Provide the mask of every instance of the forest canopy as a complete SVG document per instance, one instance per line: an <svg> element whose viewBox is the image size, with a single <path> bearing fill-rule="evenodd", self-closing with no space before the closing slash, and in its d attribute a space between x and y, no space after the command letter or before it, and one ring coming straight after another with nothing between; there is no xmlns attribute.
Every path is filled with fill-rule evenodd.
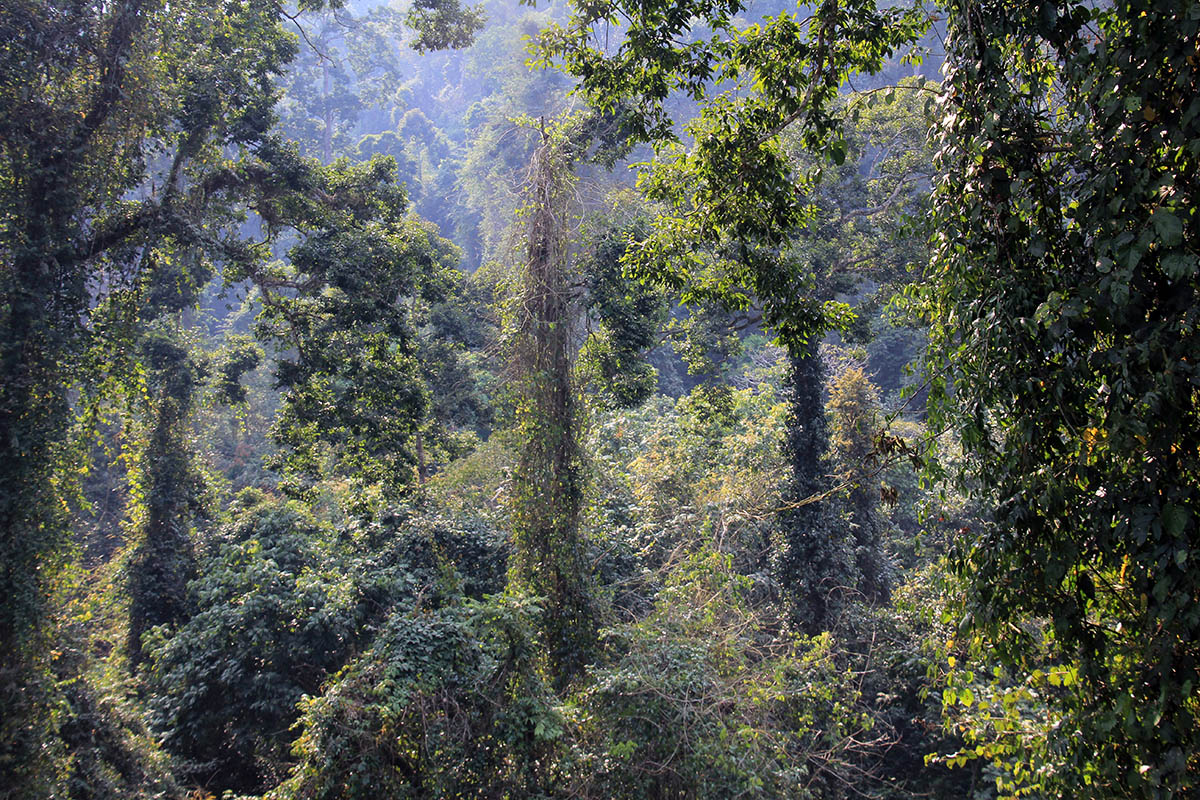
<svg viewBox="0 0 1200 800"><path fill-rule="evenodd" d="M797 798L1187 798L1200 782L1200 10L1192 0L967 0L919 1L579 0L549 4L384 0L12 0L0 5L0 798Z"/></svg>

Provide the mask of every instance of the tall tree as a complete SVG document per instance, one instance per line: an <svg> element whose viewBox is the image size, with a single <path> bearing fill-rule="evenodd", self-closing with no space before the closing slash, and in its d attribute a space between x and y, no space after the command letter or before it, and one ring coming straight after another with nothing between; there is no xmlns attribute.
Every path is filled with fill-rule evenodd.
<svg viewBox="0 0 1200 800"><path fill-rule="evenodd" d="M877 442L880 432L878 389L870 382L861 366L851 365L834 375L829 388L830 435L831 453L838 472L850 485L846 497L858 591L869 601L886 601L889 595L891 576L887 557L883 550L882 537L885 521L879 509L880 495L876 466L879 459Z"/></svg>
<svg viewBox="0 0 1200 800"><path fill-rule="evenodd" d="M18 793L25 785L19 775L38 775L44 749L38 729L49 717L37 705L36 681L46 600L64 553L66 524L59 509L70 482L62 466L71 453L67 434L72 415L69 389L84 368L85 341L96 332L89 325L89 309L114 288L131 284L156 261L146 257L153 246L215 241L228 218L217 210L236 193L242 179L222 154L227 151L245 153L264 138L271 121L275 77L294 50L294 40L279 25L277 6L266 4L162 3L155 0L120 0L108 4L15 2L0 7L0 321L0 605L0 756Z"/></svg>
<svg viewBox="0 0 1200 800"><path fill-rule="evenodd" d="M287 391L273 434L283 447L280 465L292 488L302 489L306 482L327 476L351 479L359 487L373 483L393 498L412 483L416 463L413 436L429 408L428 392L417 358L418 342L412 312L414 300L432 301L442 298L454 273L458 250L434 232L431 225L406 215L407 198L397 181L395 160L381 155L357 165L343 159L325 167L288 146L276 155L292 178L292 185L271 187L258 193L254 205L273 225L272 241L294 236L300 240L288 250L288 261L250 262L226 273L231 278L252 281L261 293L263 307L256 332L279 346L275 380Z"/></svg>
<svg viewBox="0 0 1200 800"><path fill-rule="evenodd" d="M128 643L130 663L134 668L142 662L141 635L158 624L181 624L190 615L186 584L197 574L192 541L192 523L206 512L204 478L195 465L187 434L204 370L194 360L179 330L169 323L149 332L142 342L143 358L151 378L152 419L139 471L144 483L144 508L140 510L140 523L128 569L130 608Z"/></svg>
<svg viewBox="0 0 1200 800"><path fill-rule="evenodd" d="M1078 797L1183 797L1200 786L1200 571L1195 567L1200 547L1200 337L1200 72L1197 68L1200 9L1188 0L992 3L948 2L947 95L941 125L936 248L928 294L935 353L943 353L934 394L942 418L958 427L970 454L968 476L996 508L992 525L959 543L957 565L968 586L971 618L1016 666L1047 637L1054 657L1078 664L1081 680L1069 690L1046 693L1065 730L1018 757L1053 766L1032 775L1046 793ZM1051 621L1039 635L1027 619Z"/></svg>
<svg viewBox="0 0 1200 800"><path fill-rule="evenodd" d="M866 268L898 260L880 247L881 217L894 216L915 197L920 166L904 162L893 144L890 170L875 172L857 156L880 145L847 124L848 106L838 94L851 72L878 72L897 49L916 40L925 23L921 15L899 8L879 9L874 2L821 2L808 17L789 11L742 28L734 20L746 6L739 2L694 2L686 5L620 1L578 5L566 27L553 27L539 39L544 54L581 79L581 90L594 105L618 115L627 134L655 144L655 158L641 176L640 187L663 207L650 232L630 247L626 260L638 275L680 290L685 301L718 303L735 310L752 309L777 332L789 351L793 413L787 446L795 474L789 497L797 507L786 515L775 561L777 576L793 599L796 623L813 632L829 624L830 595L856 584L845 544L837 542L828 509L810 500L828 488L823 460L827 444L822 396L825 378L814 348L827 331L844 327L851 319L847 305L835 301ZM690 141L680 142L671 124L665 101L677 91L702 102L698 115L683 126ZM603 32L621 16L628 22L624 35L610 42ZM902 137L909 144L924 137L920 125L917 134Z"/></svg>
<svg viewBox="0 0 1200 800"><path fill-rule="evenodd" d="M855 94L831 107L831 112L847 114L838 127L843 139L831 163L808 152L799 131L785 131L782 137L796 172L811 175L806 187L808 224L793 232L785 250L798 276L793 290L809 303L809 338L783 337L789 356L789 395L792 408L786 450L794 472L788 494L791 505L781 520L783 532L776 556L777 575L792 598L798 624L812 633L828 628L836 611L850 597L880 598L885 595L881 546L872 529L869 501L862 485L870 471L875 431L862 430L862 419L853 422L855 445L847 449L846 418L835 406L832 442L825 416L826 372L816 346L828 329L837 327L853 338L862 318L846 323L830 314L838 297L860 294L865 281L874 281L883 295L908 281L907 268L927 255L921 226L907 222L927 206L926 184L933 164L927 138L929 115L922 110L921 83L909 81L881 98L874 92ZM835 471L852 482L845 496L850 526L837 518L837 501L812 502L831 490ZM832 444L832 460L825 458Z"/></svg>
<svg viewBox="0 0 1200 800"><path fill-rule="evenodd" d="M513 586L547 598L543 627L551 667L557 683L564 686L577 676L594 651L595 615L589 591L580 525L583 482L580 463L578 413L572 376L578 312L573 301L568 272L571 170L574 157L567 124L544 130L530 168L530 203L526 249L518 298L515 303L513 368L516 375L516 423L521 448L512 478L512 522L514 539L511 572Z"/></svg>

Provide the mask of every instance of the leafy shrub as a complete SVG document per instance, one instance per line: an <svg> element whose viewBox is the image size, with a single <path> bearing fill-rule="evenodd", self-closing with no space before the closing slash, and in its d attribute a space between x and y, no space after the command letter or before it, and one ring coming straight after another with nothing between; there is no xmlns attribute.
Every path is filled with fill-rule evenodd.
<svg viewBox="0 0 1200 800"><path fill-rule="evenodd" d="M422 596L426 604L452 602L462 596L476 599L501 591L505 581L508 546L503 534L481 517L402 507L376 515L373 519L352 523L344 532L355 542L356 552L352 569L366 594L383 607L401 597Z"/></svg>
<svg viewBox="0 0 1200 800"><path fill-rule="evenodd" d="M343 561L329 533L296 504L265 503L247 511L224 532L224 542L190 589L200 610L171 637L160 627L158 640L149 645L152 664L148 675L153 723L163 733L165 745L185 762L184 777L203 786L253 791L279 778L301 696L318 691L327 674L344 663L355 643L361 615L356 588L339 567Z"/></svg>
<svg viewBox="0 0 1200 800"><path fill-rule="evenodd" d="M298 504L269 501L259 493L244 492L241 515L218 535L202 576L189 587L199 612L173 634L158 628L148 680L154 724L162 732L166 746L184 761L183 776L210 789L256 792L279 782L287 772L301 700L320 693L325 682L381 629L387 635L389 617L418 604L434 607L501 589L504 575L503 539L485 523L403 508L353 522L336 532L320 524Z"/></svg>
<svg viewBox="0 0 1200 800"><path fill-rule="evenodd" d="M507 598L428 609L421 606L393 613L368 651L339 674L322 696L305 700L301 735L294 750L300 761L289 779L269 796L275 800L350 800L354 798L530 798L539 796L550 780L555 742L564 730L548 687L534 667L533 621L540 610L529 602Z"/></svg>
<svg viewBox="0 0 1200 800"><path fill-rule="evenodd" d="M831 636L808 639L779 635L776 621L745 602L753 582L733 571L731 558L703 549L690 556L669 578L652 613L643 621L606 631L607 661L579 698L581 723L571 796L622 798L726 798L740 796L795 798L836 795L848 780L850 758L871 721L859 708L853 675L835 664Z"/></svg>

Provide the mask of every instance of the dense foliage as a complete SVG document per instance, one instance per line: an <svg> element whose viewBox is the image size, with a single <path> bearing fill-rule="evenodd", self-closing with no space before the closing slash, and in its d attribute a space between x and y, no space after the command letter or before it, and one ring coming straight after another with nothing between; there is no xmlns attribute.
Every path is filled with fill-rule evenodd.
<svg viewBox="0 0 1200 800"><path fill-rule="evenodd" d="M1197 543L1198 401L1195 359L1200 224L1195 207L1200 138L1195 45L1200 16L1193 2L1006 6L1001 20L984 6L960 9L948 31L950 99L940 129L939 227L933 264L941 279L928 285L927 319L950 364L934 384L940 408L978 459L967 467L995 508L988 526L958 549L958 570L971 579L967 602L981 628L1014 659L1034 649L1078 667L1079 688L1060 699L1063 714L1076 733L1035 752L1033 765L1052 764L1052 775L1030 779L1032 786L1073 785L1076 796L1162 796L1195 788L1200 657L1200 585L1193 560ZM1015 634L1013 620L1046 619L1045 630ZM944 199L965 196L973 202L957 207Z"/></svg>
<svg viewBox="0 0 1200 800"><path fill-rule="evenodd" d="M31 798L630 798L1186 798L1200 785L1200 642L1197 184L1200 161L1200 11L1188 0L946 0L940 3L594 0L537 8L489 2L16 0L0 5L0 798Z"/></svg>

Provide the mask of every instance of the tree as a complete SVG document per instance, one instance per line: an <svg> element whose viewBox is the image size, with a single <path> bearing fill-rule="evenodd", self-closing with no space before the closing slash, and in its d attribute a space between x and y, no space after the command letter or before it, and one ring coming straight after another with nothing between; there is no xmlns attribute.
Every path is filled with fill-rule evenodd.
<svg viewBox="0 0 1200 800"><path fill-rule="evenodd" d="M402 31L402 17L397 9L381 6L357 17L350 9L336 7L299 16L295 24L303 32L301 49L286 74L286 89L279 105L281 128L311 155L318 156L324 164L332 162L336 154L346 152L362 111L396 97L403 76L397 52Z"/></svg>
<svg viewBox="0 0 1200 800"><path fill-rule="evenodd" d="M835 427L831 442L826 414L826 373L817 342L831 327L851 339L860 335L861 317L834 317L837 298L860 293L863 282L875 280L883 294L907 281L906 268L926 254L921 244L922 227L906 223L926 205L925 181L932 165L927 140L928 117L921 109L916 83L908 82L891 99L873 94L853 95L830 110L846 114L840 125L844 147L831 165L807 152L802 136L788 130L782 135L795 169L812 175L806 187L809 223L796 231L784 249L797 279L793 291L803 293L801 309L813 328L805 339L783 337L789 356L789 386L792 408L786 449L792 465L791 505L781 517L782 536L776 556L776 571L794 605L796 621L812 634L828 627L851 594L877 600L887 595L881 548L866 491L861 485L875 465L875 430L863 430L862 420L847 421L848 408L838 408L838 379L835 375L831 401ZM854 481L847 496L849 531L838 515L840 501L814 502L833 489L833 472ZM847 424L856 430L848 437Z"/></svg>
<svg viewBox="0 0 1200 800"><path fill-rule="evenodd" d="M996 510L990 524L959 541L955 565L967 583L969 617L1019 672L1028 652L1044 651L1079 668L1079 682L1045 694L1064 731L1015 757L1053 765L1030 778L1050 794L1066 791L1077 797L1184 797L1199 782L1200 574L1194 566L1200 542L1200 373L1196 364L1200 239L1200 110L1195 45L1200 15L1194 2L1159 1L1102 3L948 3L947 75L935 200L938 234L925 307L938 359L933 396L941 421L958 427L969 455L965 477Z"/></svg>
<svg viewBox="0 0 1200 800"><path fill-rule="evenodd" d="M847 493L847 509L852 532L853 555L857 580L856 587L869 601L879 602L888 600L891 587L891 571L882 541L885 522L879 510L879 490L876 466L879 456L876 442L881 429L878 392L861 367L855 365L847 367L833 377L830 387L829 407L831 422L830 443L838 474L851 483Z"/></svg>
<svg viewBox="0 0 1200 800"><path fill-rule="evenodd" d="M616 2L577 6L567 27L552 26L538 41L544 55L581 79L580 91L598 108L618 115L632 138L654 143L655 159L640 177L639 186L662 210L649 233L631 245L625 260L637 275L679 291L686 302L713 302L736 311L754 310L790 350L794 426L787 445L793 461L793 509L787 516L775 564L779 580L794 598L796 623L813 632L824 628L829 620L828 594L851 583L826 510L812 500L828 488L822 461L825 452L823 375L815 344L831 329L844 329L853 316L835 294L851 286L856 266L888 260L865 230L918 197L919 170L894 169L904 160L903 148L894 148L891 169L864 179L856 155L866 150L870 135L854 135L838 92L850 73L876 73L900 46L914 42L926 24L920 14L898 8L878 9L873 2L822 2L807 19L788 12L741 29L733 20L744 4L699 2L683 6L654 3ZM702 102L697 116L684 125L686 145L674 134L664 101L675 91ZM594 32L620 19L628 24L615 46Z"/></svg>
<svg viewBox="0 0 1200 800"><path fill-rule="evenodd" d="M0 741L13 792L22 791L24 777L54 775L42 760L43 726L49 713L37 688L47 597L66 552L61 498L69 489L71 387L87 373L84 356L90 336L89 310L113 289L134 284L156 264L149 256L152 247L207 242L213 251L229 217L221 211L241 186L223 152L246 154L265 136L272 120L273 82L295 47L278 23L276 6L266 4L159 3L154 0L123 0L106 4L9 2L0 9L0 256L0 466L0 675Z"/></svg>
<svg viewBox="0 0 1200 800"><path fill-rule="evenodd" d="M597 218L601 220L597 231L589 236L585 251L580 257L579 270L586 284L589 335L580 354L581 370L591 378L592 388L605 404L620 407L636 406L653 394L658 385L658 373L647 360L647 354L657 346L669 317L669 304L665 295L655 287L630 280L621 262L630 239L636 239L647 223L644 212L631 220L608 220L594 210L590 215L594 225ZM620 192L616 202L625 203L636 198Z"/></svg>
<svg viewBox="0 0 1200 800"><path fill-rule="evenodd" d="M286 235L299 237L285 261L253 261L226 272L228 280L251 280L261 293L263 309L258 319L257 335L278 345L281 352L276 364L276 383L287 390L273 435L283 447L281 467L299 491L306 482L329 475L352 477L358 485L375 484L392 496L412 484L416 458L413 438L428 409L427 388L416 357L418 344L412 309L415 302L440 300L451 283L458 251L426 223L405 215L406 193L395 182L395 160L381 155L358 165L342 159L329 166L299 156L295 147L281 145L273 154L291 182L268 187L254 199L258 212L273 225L272 242Z"/></svg>
<svg viewBox="0 0 1200 800"><path fill-rule="evenodd" d="M184 623L191 613L186 586L196 573L191 523L206 513L204 476L194 465L194 454L187 443L190 418L203 374L201 366L195 363L179 331L169 324L147 333L142 346L146 365L152 377L153 417L139 471L146 486L140 523L127 569L130 602L128 640L130 666L135 669L142 661L142 635L156 625Z"/></svg>
<svg viewBox="0 0 1200 800"><path fill-rule="evenodd" d="M519 290L513 310L513 368L516 380L516 427L521 447L513 473L512 521L514 546L510 568L514 588L547 598L543 625L550 664L556 683L562 687L578 676L592 654L596 627L580 530L583 477L580 463L578 422L572 365L578 312L569 288L568 261L570 257L568 190L573 160L569 123L544 131L530 167L530 202L526 251Z"/></svg>

